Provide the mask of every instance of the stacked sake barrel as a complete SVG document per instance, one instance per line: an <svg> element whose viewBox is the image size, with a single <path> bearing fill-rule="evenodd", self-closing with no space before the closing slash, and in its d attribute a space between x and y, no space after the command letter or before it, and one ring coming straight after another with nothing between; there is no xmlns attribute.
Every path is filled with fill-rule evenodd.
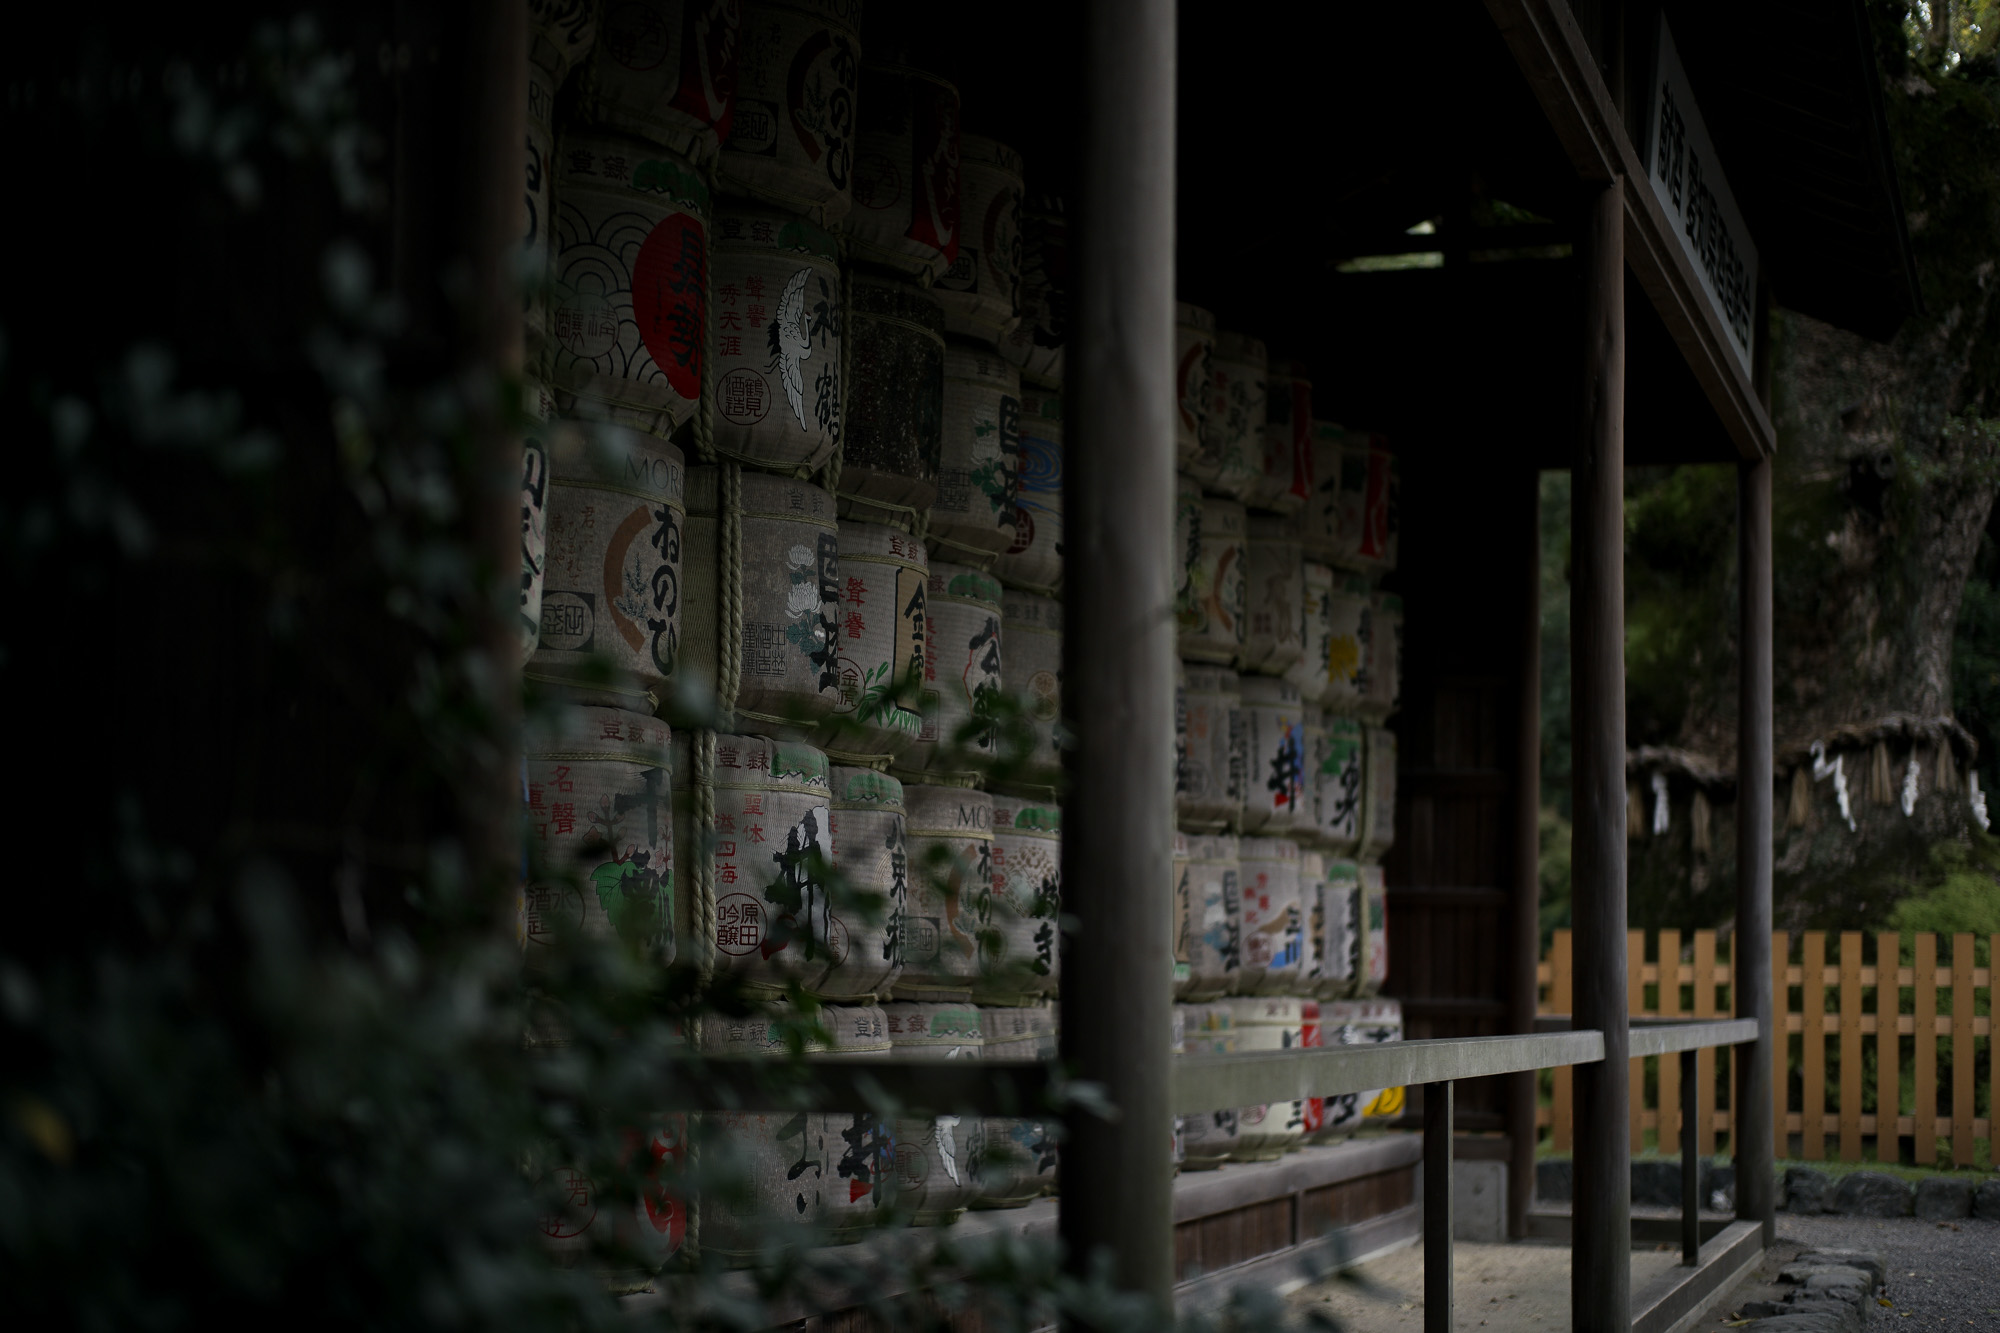
<svg viewBox="0 0 2000 1333"><path fill-rule="evenodd" d="M1394 1013L1395 1002L1376 999L1388 970L1382 861L1394 838L1396 748L1387 723L1397 704L1401 603L1379 585L1396 559L1395 463L1386 442L1315 418L1311 372L1301 364L1273 360L1259 339L1220 326L1211 311L1181 303L1176 314L1176 456L1181 472L1174 516L1180 665L1176 714L1177 820L1173 893L1176 992L1185 1054L1322 1045L1327 1006L1365 1001ZM1177 1126L1183 1170L1265 1158L1351 1128L1382 1097L1371 1095L1360 1110L1341 1099L1308 1099L1288 1106L1225 1108Z"/></svg>

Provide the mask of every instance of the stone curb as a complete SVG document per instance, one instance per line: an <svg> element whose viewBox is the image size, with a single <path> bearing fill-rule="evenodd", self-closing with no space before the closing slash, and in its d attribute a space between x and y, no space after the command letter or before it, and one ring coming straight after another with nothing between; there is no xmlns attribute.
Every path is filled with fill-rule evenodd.
<svg viewBox="0 0 2000 1333"><path fill-rule="evenodd" d="M1741 1313L1753 1318L1752 1333L1863 1333L1885 1277L1881 1256L1860 1251L1824 1250L1805 1253L1779 1271L1779 1280L1794 1286L1783 1302L1752 1302Z"/></svg>

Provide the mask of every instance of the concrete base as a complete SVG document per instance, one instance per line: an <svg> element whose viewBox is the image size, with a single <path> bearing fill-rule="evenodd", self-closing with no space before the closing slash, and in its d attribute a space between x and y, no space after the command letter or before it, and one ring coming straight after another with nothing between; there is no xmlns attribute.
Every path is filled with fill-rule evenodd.
<svg viewBox="0 0 2000 1333"><path fill-rule="evenodd" d="M1460 1159L1453 1162L1452 1181L1453 1189L1452 1214L1454 1240L1497 1244L1507 1240L1508 1165L1505 1161Z"/></svg>

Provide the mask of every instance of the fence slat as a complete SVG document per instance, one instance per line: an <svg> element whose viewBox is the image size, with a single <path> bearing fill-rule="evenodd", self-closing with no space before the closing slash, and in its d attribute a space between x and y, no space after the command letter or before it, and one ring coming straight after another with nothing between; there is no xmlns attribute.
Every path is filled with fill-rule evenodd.
<svg viewBox="0 0 2000 1333"><path fill-rule="evenodd" d="M1787 932L1778 931L1772 933L1773 1039L1771 1043L1774 1150L1775 1156L1788 1157L1788 1116L1789 1112L1788 1051L1790 1040L1784 1017L1789 1013L1787 976L1790 956L1790 938Z"/></svg>
<svg viewBox="0 0 2000 1333"><path fill-rule="evenodd" d="M1851 1163L1862 1161L1862 1139L1860 1119L1862 1107L1861 969L1862 934L1857 931L1845 931L1840 934L1839 1039L1839 1161Z"/></svg>
<svg viewBox="0 0 2000 1333"><path fill-rule="evenodd" d="M1951 1069L1953 1129L1952 1156L1956 1166L1974 1166L1974 1095L1976 1083L1975 1040L1973 1018L1974 936L1968 932L1953 935L1952 990L1952 1064Z"/></svg>
<svg viewBox="0 0 2000 1333"><path fill-rule="evenodd" d="M1568 1153L1573 1149L1573 1073L1568 1066L1553 1070L1551 1146L1555 1152ZM1573 1014L1572 973L1572 931L1563 929L1555 932L1552 947L1552 975L1550 999L1553 1012Z"/></svg>
<svg viewBox="0 0 2000 1333"><path fill-rule="evenodd" d="M1696 1060L1697 1094L1696 1151L1704 1157L1714 1154L1716 1137L1715 1120L1715 1051L1711 1048L1699 1051ZM1693 1013L1698 1019L1716 1016L1715 954L1716 950L1716 932L1712 930L1696 930L1693 948L1694 968Z"/></svg>
<svg viewBox="0 0 2000 1333"><path fill-rule="evenodd" d="M1914 1120L1915 1161L1918 1166L1928 1168L1935 1165L1937 1124L1937 1055L1936 1018L1937 1012L1936 935L1918 932L1915 936L1914 1001L1914 1061L1915 1065Z"/></svg>
<svg viewBox="0 0 2000 1333"><path fill-rule="evenodd" d="M1825 1112L1825 931L1806 931L1803 938L1803 982L1802 986L1803 1044L1801 1066L1802 1094L1802 1158L1813 1162L1825 1158L1825 1136L1821 1128Z"/></svg>
<svg viewBox="0 0 2000 1333"><path fill-rule="evenodd" d="M1732 1101L1741 1085L1739 1066L1735 1052L1726 1052L1718 1055L1719 1067L1729 1072L1729 1091L1727 1095L1717 1094L1715 1123L1718 1134L1728 1133L1731 1155L1737 1155L1739 1142L1733 1128ZM1732 935L1729 961L1721 966L1722 983L1727 988L1717 1010L1724 1015L1734 1015L1736 1011L1735 962L1738 952Z"/></svg>
<svg viewBox="0 0 2000 1333"><path fill-rule="evenodd" d="M1993 1002L2000 997L2000 986L1993 985L1996 977L2000 977L2000 933L1989 939L1988 997L1989 1021L1988 1053L1989 1065L1989 1109L1988 1132L1989 1162L2000 1163L2000 1006Z"/></svg>
<svg viewBox="0 0 2000 1333"><path fill-rule="evenodd" d="M1659 1143L1662 1152L1669 1151L1669 1145L1678 1144L1680 1132L1680 1059L1660 1059L1658 1071ZM1676 929L1663 929L1657 933L1661 976L1658 1011L1662 1018L1676 1018L1682 1015L1679 978L1680 932Z"/></svg>
<svg viewBox="0 0 2000 1333"><path fill-rule="evenodd" d="M1884 932L1877 935L1877 949L1876 1036L1878 1061L1876 1154L1879 1163L1896 1163L1900 1152L1897 1125L1901 1112L1900 1079L1900 988L1898 981L1901 936L1894 932Z"/></svg>
<svg viewBox="0 0 2000 1333"><path fill-rule="evenodd" d="M1643 1127L1640 1119L1645 1108L1644 1079L1647 1057L1628 1059L1628 1111L1630 1148L1635 1155L1644 1151ZM1644 1014L1644 994L1642 977L1645 946L1645 932L1638 930L1627 930L1628 1014L1636 1018Z"/></svg>

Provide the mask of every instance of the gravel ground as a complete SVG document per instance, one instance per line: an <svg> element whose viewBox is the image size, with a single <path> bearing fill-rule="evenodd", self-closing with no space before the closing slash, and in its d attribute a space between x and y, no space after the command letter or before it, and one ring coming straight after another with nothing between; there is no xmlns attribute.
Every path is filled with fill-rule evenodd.
<svg viewBox="0 0 2000 1333"><path fill-rule="evenodd" d="M1889 1307L1875 1307L1869 1325L1875 1330L1966 1328L2000 1331L2000 1222L1965 1219L1946 1225L1909 1218L1888 1220L1834 1216L1797 1216L1779 1213L1777 1227L1779 1242L1773 1258L1808 1249L1856 1249L1880 1254L1886 1267ZM1736 1299L1756 1299L1749 1289L1759 1285L1754 1278ZM1718 1310L1706 1327L1716 1329L1725 1310Z"/></svg>

